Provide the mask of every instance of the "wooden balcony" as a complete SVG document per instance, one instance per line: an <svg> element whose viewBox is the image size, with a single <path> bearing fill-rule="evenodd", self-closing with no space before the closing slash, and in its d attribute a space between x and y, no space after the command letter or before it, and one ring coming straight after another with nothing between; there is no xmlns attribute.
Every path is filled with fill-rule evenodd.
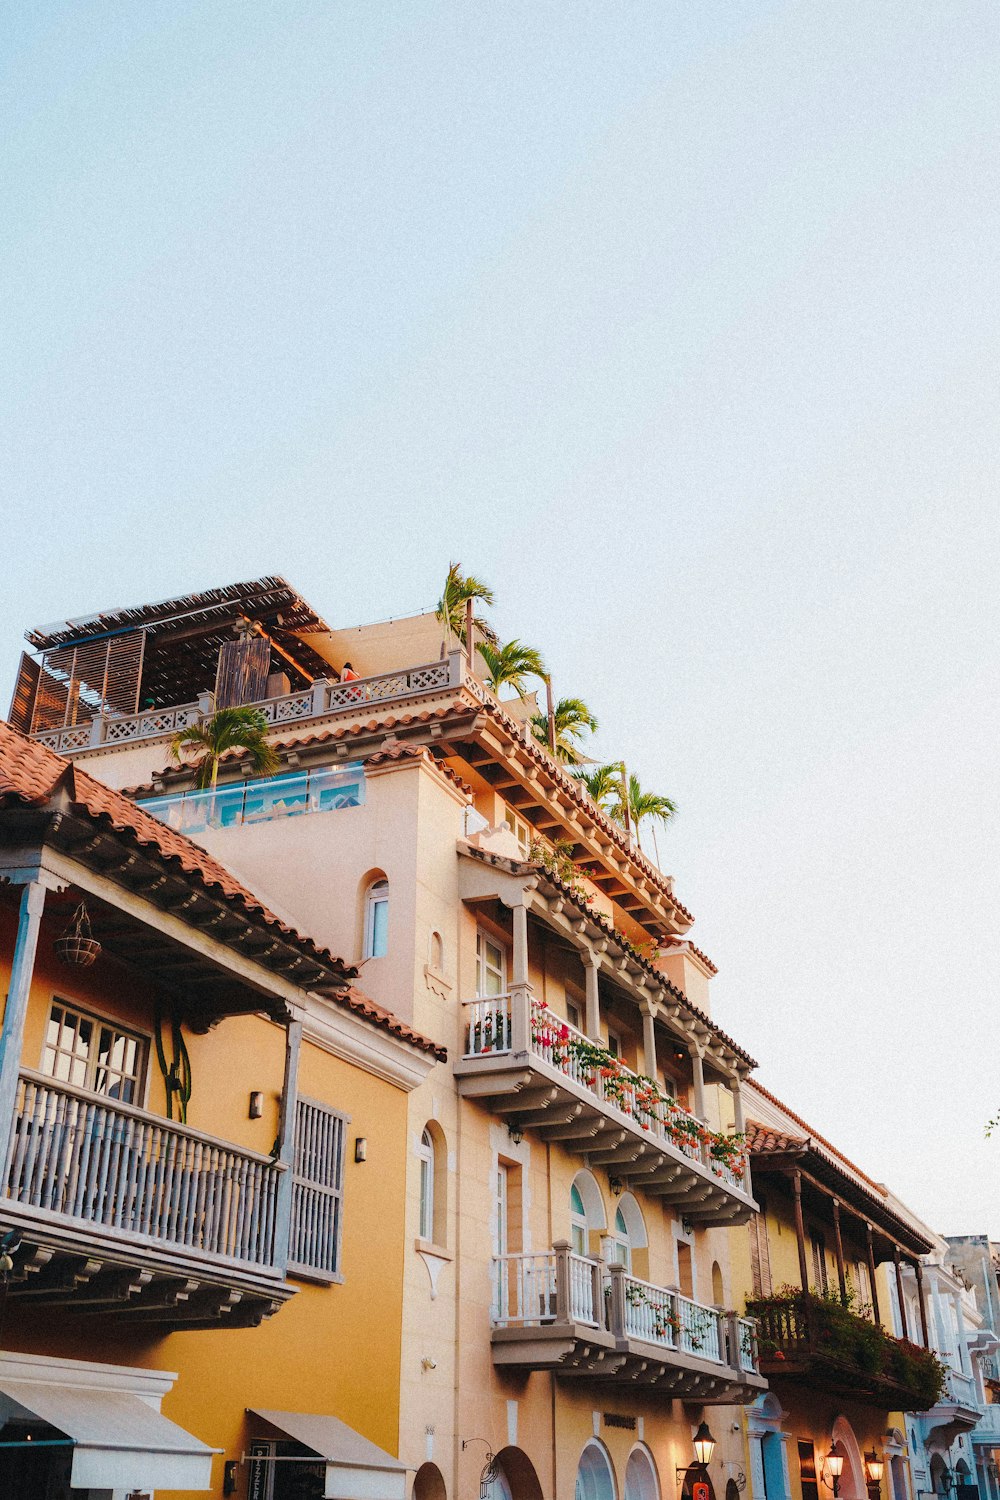
<svg viewBox="0 0 1000 1500"><path fill-rule="evenodd" d="M22 1071L11 1131L7 1172L0 1199L0 1224L22 1235L10 1287L10 1297L62 1307L75 1315L94 1313L181 1326L249 1326L273 1312L291 1293L284 1280L279 1232L278 1184L286 1168L270 1159L117 1101L89 1094L36 1073Z"/></svg>
<svg viewBox="0 0 1000 1500"><path fill-rule="evenodd" d="M498 1367L553 1371L560 1376L628 1387L648 1387L668 1397L710 1403L747 1403L767 1387L757 1368L753 1321L727 1314L631 1276L622 1265L610 1265L572 1253L568 1242L559 1242L552 1250L501 1256L494 1259L493 1358Z"/></svg>
<svg viewBox="0 0 1000 1500"><path fill-rule="evenodd" d="M464 1054L454 1065L462 1095L481 1098L490 1110L580 1155L591 1166L601 1166L630 1186L658 1196L690 1220L706 1225L745 1222L755 1210L745 1157L731 1163L713 1156L713 1139L702 1122L671 1101L650 1101L647 1083L622 1066L609 1078L587 1061L587 1037L562 1022L554 1029L551 1016L527 986L517 986L504 995L466 1002Z"/></svg>
<svg viewBox="0 0 1000 1500"><path fill-rule="evenodd" d="M942 1394L945 1371L930 1351L890 1336L877 1323L856 1315L832 1300L801 1293L749 1301L746 1310L757 1320L760 1369L771 1379L783 1377L840 1395L860 1397L887 1410L926 1411L935 1406Z"/></svg>

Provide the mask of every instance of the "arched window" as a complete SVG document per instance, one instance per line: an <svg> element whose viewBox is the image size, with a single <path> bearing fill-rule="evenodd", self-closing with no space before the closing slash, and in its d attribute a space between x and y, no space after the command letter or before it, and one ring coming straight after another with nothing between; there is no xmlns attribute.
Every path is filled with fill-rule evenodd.
<svg viewBox="0 0 1000 1500"><path fill-rule="evenodd" d="M389 884L386 879L376 880L368 889L365 907L364 958L379 958L387 953L389 913Z"/></svg>
<svg viewBox="0 0 1000 1500"><path fill-rule="evenodd" d="M597 1441L591 1441L585 1447L580 1457L575 1486L575 1500L616 1500L616 1488L613 1470L605 1448Z"/></svg>
<svg viewBox="0 0 1000 1500"><path fill-rule="evenodd" d="M443 970L443 940L440 932L432 929L429 939L428 961L431 968L440 974Z"/></svg>
<svg viewBox="0 0 1000 1500"><path fill-rule="evenodd" d="M615 1262L620 1262L631 1275L632 1268L632 1252L628 1229L620 1206L615 1213L615 1229L613 1249L613 1258Z"/></svg>
<svg viewBox="0 0 1000 1500"><path fill-rule="evenodd" d="M711 1270L712 1292L713 1304L718 1307L723 1307L725 1302L723 1279L721 1269L718 1262L713 1262Z"/></svg>
<svg viewBox="0 0 1000 1500"><path fill-rule="evenodd" d="M420 1198L419 1235L423 1240L434 1241L435 1180L434 1143L429 1130L425 1128L422 1133L417 1153L420 1163Z"/></svg>
<svg viewBox="0 0 1000 1500"><path fill-rule="evenodd" d="M630 1453L626 1468L624 1482L624 1500L659 1500L660 1492L655 1464L649 1451L644 1445L638 1445Z"/></svg>
<svg viewBox="0 0 1000 1500"><path fill-rule="evenodd" d="M613 1233L609 1247L610 1261L622 1263L629 1274L645 1275L645 1269L637 1270L634 1261L634 1252L645 1248L648 1243L644 1220L638 1202L630 1192L621 1196L616 1207Z"/></svg>
<svg viewBox="0 0 1000 1500"><path fill-rule="evenodd" d="M570 1209L571 1239L573 1251L580 1255L587 1255L589 1251L589 1228L584 1203L576 1183L571 1186L570 1195Z"/></svg>

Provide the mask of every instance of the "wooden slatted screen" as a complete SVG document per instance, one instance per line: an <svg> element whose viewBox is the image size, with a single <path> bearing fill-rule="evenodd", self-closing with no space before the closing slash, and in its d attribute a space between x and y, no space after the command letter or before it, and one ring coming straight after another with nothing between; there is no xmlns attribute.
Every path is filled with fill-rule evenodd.
<svg viewBox="0 0 1000 1500"><path fill-rule="evenodd" d="M347 1116L318 1103L300 1098L296 1105L296 1123L289 1266L327 1276L339 1275L341 1267L343 1188Z"/></svg>
<svg viewBox="0 0 1000 1500"><path fill-rule="evenodd" d="M251 635L224 642L220 651L215 690L216 708L224 708L259 702L265 698L270 667L270 642L265 636Z"/></svg>
<svg viewBox="0 0 1000 1500"><path fill-rule="evenodd" d="M26 653L22 653L17 679L8 718L12 727L24 734L31 731L35 702L41 669L39 661Z"/></svg>
<svg viewBox="0 0 1000 1500"><path fill-rule="evenodd" d="M128 631L117 635L48 650L43 655L32 727L36 731L89 722L100 712L116 715L129 715L137 713L145 638L144 631Z"/></svg>

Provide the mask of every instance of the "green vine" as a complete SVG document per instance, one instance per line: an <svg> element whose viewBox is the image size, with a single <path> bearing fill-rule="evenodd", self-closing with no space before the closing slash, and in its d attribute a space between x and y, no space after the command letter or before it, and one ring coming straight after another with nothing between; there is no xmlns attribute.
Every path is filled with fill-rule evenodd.
<svg viewBox="0 0 1000 1500"><path fill-rule="evenodd" d="M173 1119L173 1106L175 1094L177 1101L177 1118L181 1124L187 1124L187 1109L192 1091L192 1080L190 1058L182 1033L181 1024L176 1012L172 1013L170 1024L173 1057L168 1065L163 1042L163 1016L158 1008L155 1019L155 1048L159 1067L164 1080L167 1119Z"/></svg>

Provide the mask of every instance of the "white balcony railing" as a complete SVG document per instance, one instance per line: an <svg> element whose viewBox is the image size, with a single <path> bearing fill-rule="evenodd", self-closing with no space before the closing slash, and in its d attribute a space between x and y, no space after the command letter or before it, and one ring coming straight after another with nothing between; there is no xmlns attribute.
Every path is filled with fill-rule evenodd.
<svg viewBox="0 0 1000 1500"><path fill-rule="evenodd" d="M652 1094L646 1081L622 1064L606 1069L593 1060L594 1044L581 1032L553 1015L527 988L465 1002L465 1059L512 1053L514 1046L514 1006L526 1003L529 1008L527 1034L528 1049L551 1067L652 1136L669 1144L690 1160L707 1166L716 1177L741 1193L747 1191L745 1159L732 1166L712 1156L706 1142L707 1126L680 1105Z"/></svg>
<svg viewBox="0 0 1000 1500"><path fill-rule="evenodd" d="M755 1324L682 1296L678 1291L660 1287L630 1275L620 1265L608 1266L593 1258L574 1254L565 1243L546 1251L506 1254L494 1258L494 1298L491 1318L495 1328L541 1326L565 1322L606 1329L619 1339L636 1342L757 1374Z"/></svg>
<svg viewBox="0 0 1000 1500"><path fill-rule="evenodd" d="M308 689L253 703L271 725L291 724L352 708L431 693L465 681L463 669L464 653L454 653L446 659L394 672L342 682L318 680ZM33 737L61 753L77 751L104 744L119 744L171 735L213 712L212 694L206 694L196 702L147 710L133 715L99 716L87 722L37 732Z"/></svg>
<svg viewBox="0 0 1000 1500"><path fill-rule="evenodd" d="M196 1252L199 1256L238 1262L258 1268L274 1266L277 1187L283 1169L267 1158L127 1105L90 1095L41 1075L22 1072L12 1125L4 1197L13 1204L95 1227L114 1236Z"/></svg>

